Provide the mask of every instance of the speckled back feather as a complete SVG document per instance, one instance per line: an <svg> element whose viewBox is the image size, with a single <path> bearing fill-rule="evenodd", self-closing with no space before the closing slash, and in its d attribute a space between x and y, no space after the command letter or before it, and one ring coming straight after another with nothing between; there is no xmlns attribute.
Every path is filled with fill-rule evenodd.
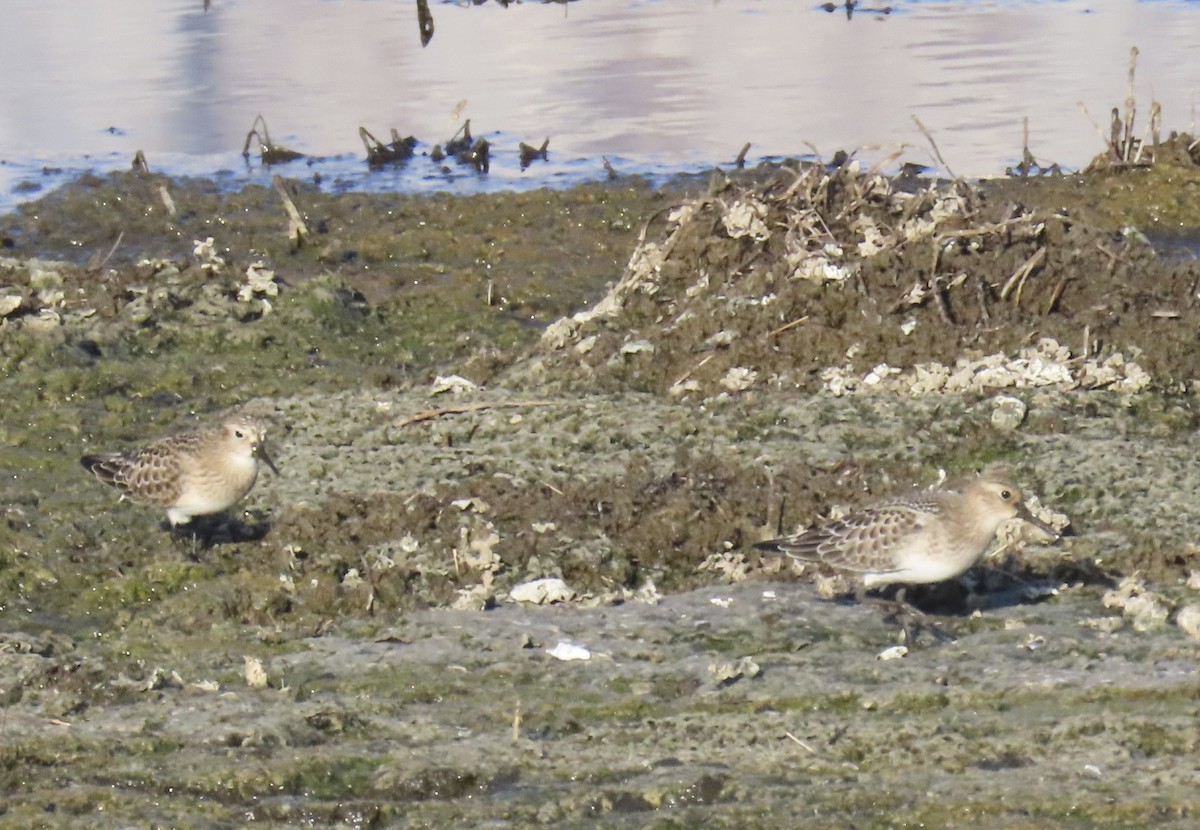
<svg viewBox="0 0 1200 830"><path fill-rule="evenodd" d="M825 564L849 571L866 572L883 572L890 569L893 548L925 528L927 520L941 514L943 494L923 494L910 497L894 499L828 522L794 536L762 543L761 548L782 552L798 560Z"/></svg>
<svg viewBox="0 0 1200 830"><path fill-rule="evenodd" d="M182 456L192 451L203 438L199 433L185 433L163 439L136 451L85 456L81 459L83 466L95 474L101 482L114 486L133 502L150 506L168 507L176 502L180 496L182 484Z"/></svg>

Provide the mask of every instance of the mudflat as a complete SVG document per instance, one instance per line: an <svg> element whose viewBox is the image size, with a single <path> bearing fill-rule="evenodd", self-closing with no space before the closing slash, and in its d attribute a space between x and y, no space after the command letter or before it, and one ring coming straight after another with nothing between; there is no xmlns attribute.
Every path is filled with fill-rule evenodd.
<svg viewBox="0 0 1200 830"><path fill-rule="evenodd" d="M1191 826L1196 814L1200 576L1196 416L1199 188L1184 135L1146 167L1104 168L1076 176L941 183L790 163L650 188L632 179L568 190L466 197L337 194L285 181L301 229L269 187L222 194L214 183L134 175L84 179L0 219L0 375L4 380L0 542L0 826L409 826L896 827ZM1068 530L1057 544L1017 525L1002 529L988 564L958 583L908 596L919 612L907 643L888 595L854 603L835 577L752 544L886 496L958 484L995 465L1008 469L1039 516ZM271 472L231 512L171 533L153 510L118 501L79 465L79 456L218 421L230 408L270 420Z"/></svg>

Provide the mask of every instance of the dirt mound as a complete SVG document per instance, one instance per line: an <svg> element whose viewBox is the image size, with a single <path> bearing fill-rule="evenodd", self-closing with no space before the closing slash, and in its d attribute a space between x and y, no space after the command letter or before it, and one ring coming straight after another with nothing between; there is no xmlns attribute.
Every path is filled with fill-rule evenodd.
<svg viewBox="0 0 1200 830"><path fill-rule="evenodd" d="M984 186L887 177L855 168L779 167L767 179L748 186L723 178L706 194L660 212L648 223L621 279L597 305L548 327L534 367L549 378L695 397L763 386L844 393L880 385L913 392L1020 386L1138 389L1197 377L1193 332L1200 317L1193 301L1200 271L1194 263L1160 257L1142 234L1105 232L1061 212L1027 208L1004 198L992 199Z"/></svg>

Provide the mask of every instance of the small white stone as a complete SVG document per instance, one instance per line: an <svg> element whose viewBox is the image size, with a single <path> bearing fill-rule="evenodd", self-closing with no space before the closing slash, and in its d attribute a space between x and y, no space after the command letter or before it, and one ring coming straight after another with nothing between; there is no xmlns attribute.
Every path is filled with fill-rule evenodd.
<svg viewBox="0 0 1200 830"><path fill-rule="evenodd" d="M560 641L553 647L546 649L546 653L555 658L564 661L585 661L590 659L592 653L587 648L564 641Z"/></svg>

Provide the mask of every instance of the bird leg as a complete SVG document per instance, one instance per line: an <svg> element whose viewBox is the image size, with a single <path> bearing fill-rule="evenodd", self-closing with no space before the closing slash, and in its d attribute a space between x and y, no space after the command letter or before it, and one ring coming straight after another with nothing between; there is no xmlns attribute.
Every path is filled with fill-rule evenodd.
<svg viewBox="0 0 1200 830"><path fill-rule="evenodd" d="M926 630L939 642L945 643L957 641L954 636L929 620L929 615L910 603L906 601L907 586L901 586L893 598L869 598L871 602L882 609L886 615L896 621L899 625L903 644L911 648L917 647L917 638L922 630Z"/></svg>

